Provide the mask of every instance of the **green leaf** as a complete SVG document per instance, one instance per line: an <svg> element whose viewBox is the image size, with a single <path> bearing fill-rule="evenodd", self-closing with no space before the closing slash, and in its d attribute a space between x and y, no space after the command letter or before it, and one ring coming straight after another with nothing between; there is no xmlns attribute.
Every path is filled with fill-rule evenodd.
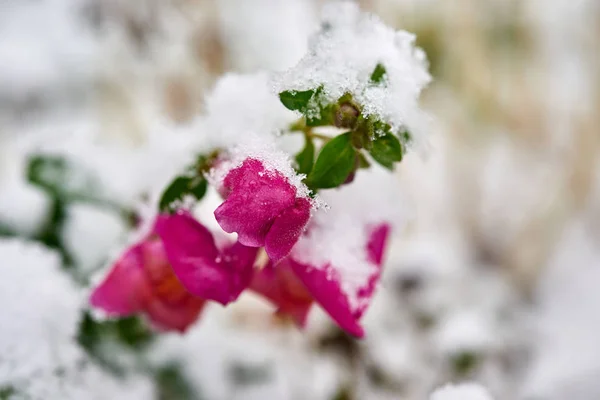
<svg viewBox="0 0 600 400"><path fill-rule="evenodd" d="M366 169L370 167L370 163L362 152L358 152L358 162L359 160L358 168L360 169Z"/></svg>
<svg viewBox="0 0 600 400"><path fill-rule="evenodd" d="M163 366L155 372L155 378L156 400L199 400L203 398L196 391L191 383L183 373L182 369L178 365L168 364L170 365Z"/></svg>
<svg viewBox="0 0 600 400"><path fill-rule="evenodd" d="M390 132L388 132L373 141L370 153L374 160L383 166L391 170L393 169L394 163L402 160L402 147L397 137Z"/></svg>
<svg viewBox="0 0 600 400"><path fill-rule="evenodd" d="M196 176L192 177L188 176L177 176L165 190L159 202L159 209L164 212L169 212L173 211L177 204L182 201L186 195L191 195L198 201L202 199L206 193L208 184L206 180L203 176Z"/></svg>
<svg viewBox="0 0 600 400"><path fill-rule="evenodd" d="M181 201L188 190L188 186L191 182L191 177L184 176L180 176L175 178L171 183L164 191L159 202L159 209L166 212L168 211L172 211L172 207L175 202Z"/></svg>
<svg viewBox="0 0 600 400"><path fill-rule="evenodd" d="M54 197L62 197L66 199L85 198L93 198L94 192L98 192L99 183L94 175L83 166L68 159L62 156L45 154L34 154L29 156L27 167L27 179L31 184L44 190Z"/></svg>
<svg viewBox="0 0 600 400"><path fill-rule="evenodd" d="M63 157L50 155L38 155L29 156L27 167L27 180L34 185L56 194L62 192L62 184L68 175L68 163Z"/></svg>
<svg viewBox="0 0 600 400"><path fill-rule="evenodd" d="M378 84L382 82L384 79L386 72L386 70L382 63L378 63L375 68L372 74L371 75L370 80L374 83Z"/></svg>
<svg viewBox="0 0 600 400"><path fill-rule="evenodd" d="M298 173L304 174L308 175L311 171L313 167L314 162L315 148L312 138L306 136L306 142L305 146L301 152L296 155L295 159L298 165Z"/></svg>
<svg viewBox="0 0 600 400"><path fill-rule="evenodd" d="M9 400L14 397L15 399L17 396L17 392L13 386L8 384L1 386L0 387L0 400Z"/></svg>
<svg viewBox="0 0 600 400"><path fill-rule="evenodd" d="M341 185L355 168L356 151L352 146L350 132L340 135L334 138L323 146L312 170L307 179L307 185L312 188L332 188Z"/></svg>
<svg viewBox="0 0 600 400"><path fill-rule="evenodd" d="M315 90L308 90L304 91L286 91L279 93L280 100L284 106L290 110L292 110L304 112L308 106L309 102L316 92Z"/></svg>
<svg viewBox="0 0 600 400"><path fill-rule="evenodd" d="M193 179L190 183L190 188L189 193L198 201L202 199L206 193L208 186L208 182L202 175Z"/></svg>
<svg viewBox="0 0 600 400"><path fill-rule="evenodd" d="M320 108L317 110L311 110L311 112L306 112L306 126L312 127L319 126L333 125L335 121L335 108L333 104L331 104ZM318 111L316 115L312 114Z"/></svg>

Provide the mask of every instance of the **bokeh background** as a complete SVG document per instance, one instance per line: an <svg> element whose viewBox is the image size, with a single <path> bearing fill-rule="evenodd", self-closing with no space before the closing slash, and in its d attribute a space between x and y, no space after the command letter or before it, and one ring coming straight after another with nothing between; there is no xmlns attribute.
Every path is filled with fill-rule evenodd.
<svg viewBox="0 0 600 400"><path fill-rule="evenodd" d="M196 117L203 112L204 97L221 74L286 69L303 56L324 0L6 0L0 2L0 278L0 321L0 398L115 399L315 399L332 400L425 399L434 388L447 382L476 381L487 387L497 400L595 400L600 398L600 134L600 3L596 0L365 0L358 3L394 27L412 32L428 57L433 81L422 96L422 104L432 117L430 141L407 156L396 172L407 197L398 203L410 217L405 230L396 234L388 252L383 283L365 319L367 338L356 342L342 333L317 309L311 314L308 329L300 333L290 322L273 316L270 306L247 295L229 309L211 308L188 334L151 337L138 320L127 320L118 326L97 322L85 309L86 286L126 241L135 205L173 164ZM86 186L88 195L69 198L40 185L31 156L42 150L53 154L55 164L39 161L59 182ZM69 291L73 306L55 300ZM58 264L57 273L50 273L41 266ZM39 272L18 276L17 268ZM55 350L64 341L69 350Z"/></svg>

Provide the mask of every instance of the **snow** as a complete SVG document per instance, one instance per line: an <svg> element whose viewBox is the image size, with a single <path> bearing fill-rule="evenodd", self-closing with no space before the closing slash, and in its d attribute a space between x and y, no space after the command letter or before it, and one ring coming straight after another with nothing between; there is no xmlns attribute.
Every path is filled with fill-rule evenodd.
<svg viewBox="0 0 600 400"><path fill-rule="evenodd" d="M447 385L437 390L430 396L430 400L492 400L492 398L486 390L486 389L478 384L472 383L462 383L464 384L452 385Z"/></svg>
<svg viewBox="0 0 600 400"><path fill-rule="evenodd" d="M280 74L275 75L273 83L275 92L311 90L322 86L326 102L333 102L346 93L351 93L356 101L363 106L362 114L367 115L375 115L390 124L395 131L417 122L419 112L417 100L420 92L430 80L424 52L414 46L414 35L401 31L395 31L382 23L375 15L363 14L354 2L338 2L325 4L323 11L321 30L310 38L309 51L296 66ZM380 62L386 71L382 85L376 85L370 82L371 75Z"/></svg>
<svg viewBox="0 0 600 400"><path fill-rule="evenodd" d="M277 0L255 0L251 2L241 2L234 0L224 0L217 2L219 18L219 27L228 51L229 61L234 70L246 72L253 72L258 69L281 70L292 66L305 54L307 46L307 38L316 24L315 6L314 2L305 0L288 0L284 2Z"/></svg>
<svg viewBox="0 0 600 400"><path fill-rule="evenodd" d="M35 400L74 400L84 398L99 399L149 398L152 386L144 379L134 377L121 382L93 365L83 351L75 342L80 313L85 300L82 293L62 270L60 258L58 254L38 244L17 239L0 239L0 272L3 278L0 282L0 300L4 306L0 316L0 387L12 387L16 392L16 398L25 398Z"/></svg>

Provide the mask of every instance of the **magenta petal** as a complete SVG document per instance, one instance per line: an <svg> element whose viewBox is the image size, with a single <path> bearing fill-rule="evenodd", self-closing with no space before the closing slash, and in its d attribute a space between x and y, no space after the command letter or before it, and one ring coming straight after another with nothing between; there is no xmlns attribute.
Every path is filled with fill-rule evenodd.
<svg viewBox="0 0 600 400"><path fill-rule="evenodd" d="M228 304L232 299L229 270L222 263L220 254L215 244L211 233L188 213L181 211L173 215L159 217L155 229L161 238L168 258L175 274L185 288L193 294L204 299L213 300L222 304Z"/></svg>
<svg viewBox="0 0 600 400"><path fill-rule="evenodd" d="M184 304L173 306L163 302L155 298L147 305L145 312L155 328L162 331L168 331L175 330L183 333L197 320L205 304L203 300L197 298Z"/></svg>
<svg viewBox="0 0 600 400"><path fill-rule="evenodd" d="M297 198L294 207L288 209L284 211L276 218L267 235L265 241L265 249L270 259L275 263L289 254L292 248L296 243L303 232L306 225L310 217L310 211L311 205L308 199L302 198Z"/></svg>
<svg viewBox="0 0 600 400"><path fill-rule="evenodd" d="M294 206L296 190L285 177L277 172L267 171L259 161L252 159L248 159L239 167L229 172L224 181L226 188L231 190L228 198L214 212L215 218L223 230L229 233L237 232L239 242L247 246L259 247L264 245L266 236L276 217L287 208Z"/></svg>
<svg viewBox="0 0 600 400"><path fill-rule="evenodd" d="M144 274L141 256L141 246L143 245L138 244L127 251L114 265L108 275L104 280L93 292L90 299L90 303L95 307L100 308L110 314L121 316L127 316L142 310L146 302L150 297L150 288Z"/></svg>
<svg viewBox="0 0 600 400"><path fill-rule="evenodd" d="M252 278L255 260L259 249L255 247L247 247L238 242L237 242L223 250L222 258L228 265L231 279L230 284L232 298L235 299L249 286Z"/></svg>
<svg viewBox="0 0 600 400"><path fill-rule="evenodd" d="M290 259L290 264L294 272L303 283L314 298L342 329L354 336L360 338L364 337L364 331L350 307L347 297L342 291L339 283L339 279L335 270L328 266L324 268L315 268L309 265L302 264Z"/></svg>
<svg viewBox="0 0 600 400"><path fill-rule="evenodd" d="M274 268L272 262L263 268L254 272L250 288L254 291L272 302L277 308L277 314L290 315L299 327L304 327L308 313L313 303L313 298L291 268L290 264L286 259L280 263Z"/></svg>
<svg viewBox="0 0 600 400"><path fill-rule="evenodd" d="M381 265L385 248L389 234L391 229L388 224L381 224L376 226L372 229L370 234L369 239L367 246L367 250L369 261L370 262L377 265Z"/></svg>

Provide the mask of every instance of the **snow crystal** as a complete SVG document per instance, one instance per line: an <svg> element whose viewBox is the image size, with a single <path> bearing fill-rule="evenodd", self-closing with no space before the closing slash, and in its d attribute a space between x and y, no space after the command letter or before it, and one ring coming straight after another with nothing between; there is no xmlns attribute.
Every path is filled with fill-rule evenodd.
<svg viewBox="0 0 600 400"><path fill-rule="evenodd" d="M308 54L294 67L274 77L274 89L278 92L289 90L296 91L315 89L322 86L325 100L334 101L349 91L363 108L363 115L375 115L392 125L392 129L398 129L414 123L420 113L417 102L420 92L430 80L426 67L425 53L414 45L415 36L403 31L396 31L386 26L374 15L362 14L357 5L351 2L334 2L324 7L321 31L311 38ZM384 65L385 71L382 84L376 85L371 82L371 75L378 64Z"/></svg>
<svg viewBox="0 0 600 400"><path fill-rule="evenodd" d="M462 383L464 384L453 385L449 384L437 390L430 396L430 400L492 400L491 396L485 388L478 384L472 383Z"/></svg>
<svg viewBox="0 0 600 400"><path fill-rule="evenodd" d="M302 237L292 251L293 258L321 269L329 263L340 276L341 288L347 296L352 309L361 308L363 299L358 296L359 289L365 286L378 267L369 262L365 250L369 235L369 228L382 223L388 223L392 228L400 228L404 220L403 207L403 198L397 188L397 177L380 167L373 166L368 170L358 172L353 182L337 189L321 191L320 194L330 209L317 211L312 219L313 224L307 235Z"/></svg>

